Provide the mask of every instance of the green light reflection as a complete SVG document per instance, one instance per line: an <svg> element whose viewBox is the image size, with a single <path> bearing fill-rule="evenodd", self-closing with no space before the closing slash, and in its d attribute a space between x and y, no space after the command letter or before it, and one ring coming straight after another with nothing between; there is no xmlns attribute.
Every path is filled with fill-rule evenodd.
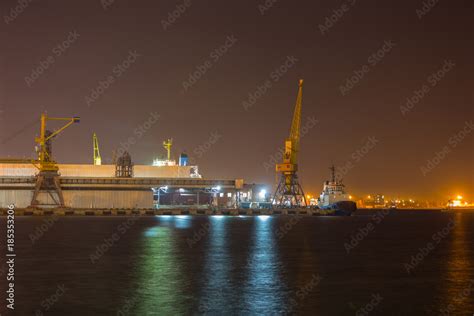
<svg viewBox="0 0 474 316"><path fill-rule="evenodd" d="M139 257L140 263L138 270L139 280L137 284L136 296L138 297L136 305L132 314L137 315L176 315L185 313L183 304L180 304L181 290L180 286L182 281L178 271L180 271L179 263L176 259L176 251L173 239L172 228L168 227L157 226L148 229L144 232L142 240L144 253Z"/></svg>

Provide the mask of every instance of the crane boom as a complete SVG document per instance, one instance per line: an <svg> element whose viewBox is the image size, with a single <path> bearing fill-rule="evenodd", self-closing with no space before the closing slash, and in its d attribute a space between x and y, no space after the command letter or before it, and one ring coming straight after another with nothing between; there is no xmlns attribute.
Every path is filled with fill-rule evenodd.
<svg viewBox="0 0 474 316"><path fill-rule="evenodd" d="M63 131L71 125L75 123L80 123L80 117L64 118L48 117L46 113L42 113L41 118L41 122L40 137L35 137L35 142L39 145L39 149L38 158L41 171L57 171L58 169L56 162L52 159L51 154L48 150L50 146L50 141L57 135ZM60 121L68 121L65 125L58 129L53 132L49 132L46 128L46 123L51 120Z"/></svg>
<svg viewBox="0 0 474 316"><path fill-rule="evenodd" d="M292 144L291 157L290 161L293 165L297 163L297 154L299 150L300 136L301 118L302 100L302 96L303 80L299 80L299 86L297 98L293 116L292 124L291 127L289 140L291 140Z"/></svg>
<svg viewBox="0 0 474 316"><path fill-rule="evenodd" d="M100 154L99 147L98 139L96 133L93 133L93 159L94 165L101 165L101 158Z"/></svg>

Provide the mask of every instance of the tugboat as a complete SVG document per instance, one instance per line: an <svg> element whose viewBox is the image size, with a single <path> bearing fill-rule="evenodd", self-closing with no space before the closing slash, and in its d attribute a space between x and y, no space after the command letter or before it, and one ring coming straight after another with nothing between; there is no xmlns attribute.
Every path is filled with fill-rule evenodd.
<svg viewBox="0 0 474 316"><path fill-rule="evenodd" d="M315 211L315 215L349 216L358 209L356 203L350 200L348 195L345 191L345 186L341 180L336 179L335 171L335 167L333 166L330 168L331 172L331 181L325 181L322 193L318 199L318 202Z"/></svg>

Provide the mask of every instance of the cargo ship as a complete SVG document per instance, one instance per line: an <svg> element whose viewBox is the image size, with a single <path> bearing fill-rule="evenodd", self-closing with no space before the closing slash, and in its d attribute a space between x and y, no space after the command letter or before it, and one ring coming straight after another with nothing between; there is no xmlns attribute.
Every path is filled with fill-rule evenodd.
<svg viewBox="0 0 474 316"><path fill-rule="evenodd" d="M337 179L335 173L335 167L333 166L330 168L331 172L331 181L325 181L322 192L319 198L315 211L317 215L338 216L349 216L357 210L356 202L350 200L349 196L345 190L345 186L342 182L342 180Z"/></svg>

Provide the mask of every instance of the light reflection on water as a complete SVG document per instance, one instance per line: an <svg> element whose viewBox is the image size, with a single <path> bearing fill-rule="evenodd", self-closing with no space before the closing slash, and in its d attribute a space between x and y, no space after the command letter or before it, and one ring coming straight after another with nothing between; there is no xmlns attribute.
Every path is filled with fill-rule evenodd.
<svg viewBox="0 0 474 316"><path fill-rule="evenodd" d="M239 306L233 310L248 314L265 314L265 311L281 311L285 302L285 285L279 277L281 273L279 259L277 253L275 235L272 231L272 217L266 216L239 218L238 220L253 220L248 252L244 253L246 259L243 265L237 266L232 253L229 252L229 222L238 219L221 216L210 216L208 223L210 224L208 233L201 242L204 244L201 254L203 258L203 265L200 277L201 288L195 290L197 304L195 310L204 314L217 314L231 306ZM173 233L173 229L185 229L191 227L192 217L187 216L179 218L175 217L159 216L156 226L147 228L143 233L144 251L138 272L140 279L138 292L141 298L136 309L145 316L151 311L159 310L163 314L185 313L186 307L178 303L183 299L182 286L189 285L183 277L185 274L180 272L180 262L176 260L179 255L177 245L180 241ZM232 273L236 271L244 277L240 280L232 280Z"/></svg>
<svg viewBox="0 0 474 316"><path fill-rule="evenodd" d="M161 225L174 228L183 229L187 229L191 227L192 223L192 217L188 215L179 215L175 216L169 215L159 215L154 217L159 221L160 225Z"/></svg>
<svg viewBox="0 0 474 316"><path fill-rule="evenodd" d="M347 254L345 246L354 234L371 221L371 216L358 216L335 218L305 217L292 226L290 216L252 217L163 216L157 217L140 217L123 235L119 229L128 219L121 217L62 217L33 245L28 235L44 224L42 217L17 217L16 297L18 304L14 311L19 315L31 315L42 306L42 301L55 291L56 285L64 283L68 289L47 315L117 315L118 310L130 310L124 315L280 315L282 310L304 315L353 315L367 304L373 294L380 293L383 300L370 315L435 315L452 305L449 315L471 315L474 311L474 286L469 283L474 277L474 213L465 214L402 211L388 216ZM456 221L453 231L408 274L404 267L405 263L432 239L432 235L447 225L453 215ZM120 239L105 250L96 263L91 263L90 256L113 234L119 234ZM298 290L307 285L313 275L321 275L322 281L304 296L298 295ZM6 220L0 217L0 233L5 234ZM6 253L5 244L0 243L0 253ZM0 311L3 315L5 305L0 305ZM188 243L190 238L196 238L194 243ZM466 296L458 296L465 290Z"/></svg>
<svg viewBox="0 0 474 316"><path fill-rule="evenodd" d="M184 312L179 308L183 307L175 304L180 301L180 263L176 258L171 228L164 225L147 228L144 233L143 246L144 254L140 256L138 268L138 287L132 297L136 303L135 311L137 315L157 315L163 313L163 315L171 315L177 312ZM166 221L171 220L165 217Z"/></svg>
<svg viewBox="0 0 474 316"><path fill-rule="evenodd" d="M441 303L439 309L440 314L452 315L461 313L463 304L470 300L472 301L474 297L474 269L473 264L469 259L468 250L469 252L469 245L474 242L468 239L467 234L469 229L467 215L460 213L456 213L454 219L454 226L452 230L446 238L446 243L450 245L448 250L447 259L445 263L446 267L446 273L444 273L443 291Z"/></svg>
<svg viewBox="0 0 474 316"><path fill-rule="evenodd" d="M203 272L203 282L204 287L202 292L204 293L199 300L199 305L198 310L202 313L217 313L232 304L232 295L228 294L232 292L232 285L228 282L230 281L229 274L232 263L232 259L226 244L228 236L228 231L226 227L229 219L222 216L217 215L210 217L210 227L207 252L203 255L205 256Z"/></svg>
<svg viewBox="0 0 474 316"><path fill-rule="evenodd" d="M280 261L277 255L275 236L272 231L272 217L260 215L255 223L253 231L253 243L250 247L250 251L246 266L247 276L243 298L245 308L246 306L245 314L258 315L263 315L269 311L282 311L286 300L284 293L285 286L280 277L282 271L280 271Z"/></svg>

